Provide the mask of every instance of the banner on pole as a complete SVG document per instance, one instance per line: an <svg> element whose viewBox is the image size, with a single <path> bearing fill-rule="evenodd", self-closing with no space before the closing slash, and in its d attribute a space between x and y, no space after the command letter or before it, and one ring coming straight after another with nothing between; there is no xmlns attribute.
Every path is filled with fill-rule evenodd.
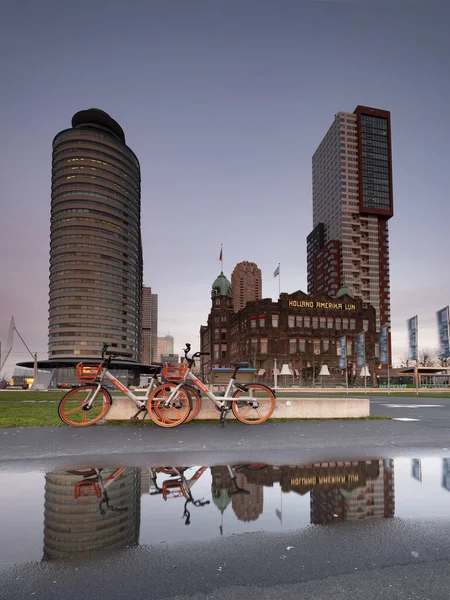
<svg viewBox="0 0 450 600"><path fill-rule="evenodd" d="M417 336L418 322L418 318L419 317L415 316L407 320L408 325L409 345L409 359L417 361L418 359L417 344L418 340Z"/></svg>
<svg viewBox="0 0 450 600"><path fill-rule="evenodd" d="M346 342L346 336L344 336L339 339L340 349L339 363L339 367L342 371L347 369Z"/></svg>
<svg viewBox="0 0 450 600"><path fill-rule="evenodd" d="M361 332L357 334L357 348L356 353L357 363L357 367L361 369L366 366L365 357L365 332Z"/></svg>
<svg viewBox="0 0 450 600"><path fill-rule="evenodd" d="M388 325L384 325L380 327L379 340L379 360L380 364L387 365L389 361L388 358Z"/></svg>
<svg viewBox="0 0 450 600"><path fill-rule="evenodd" d="M442 358L446 358L450 357L449 315L449 306L437 311L438 332L439 336L440 350L439 356Z"/></svg>

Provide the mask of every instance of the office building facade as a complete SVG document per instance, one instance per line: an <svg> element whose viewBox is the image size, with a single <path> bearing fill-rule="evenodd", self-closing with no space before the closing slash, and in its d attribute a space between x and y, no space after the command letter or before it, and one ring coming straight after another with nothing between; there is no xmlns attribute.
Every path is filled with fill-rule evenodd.
<svg viewBox="0 0 450 600"><path fill-rule="evenodd" d="M147 364L157 360L157 348L158 312L158 295L153 293L151 287L144 286L142 294L142 335L141 333L142 342L141 359L142 363Z"/></svg>
<svg viewBox="0 0 450 600"><path fill-rule="evenodd" d="M131 360L138 360L141 347L141 312L143 271L141 237L141 200L140 167L138 159L125 142L125 135L119 124L103 111L95 109L77 112L72 119L72 127L57 134L53 141L51 207L49 317L49 358L99 357L103 343L107 343L111 350Z"/></svg>
<svg viewBox="0 0 450 600"><path fill-rule="evenodd" d="M388 221L393 215L392 162L390 112L362 106L358 106L353 113L337 112L333 123L314 154L312 162L313 172L313 229L307 240L308 268L308 293L313 295L323 293L333 296L344 284L363 302L375 306L377 330L382 325L390 325L390 286Z"/></svg>
<svg viewBox="0 0 450 600"><path fill-rule="evenodd" d="M231 284L233 292L233 305L236 312L245 307L247 302L262 299L262 280L261 271L255 263L244 261L237 264L232 273L231 280Z"/></svg>

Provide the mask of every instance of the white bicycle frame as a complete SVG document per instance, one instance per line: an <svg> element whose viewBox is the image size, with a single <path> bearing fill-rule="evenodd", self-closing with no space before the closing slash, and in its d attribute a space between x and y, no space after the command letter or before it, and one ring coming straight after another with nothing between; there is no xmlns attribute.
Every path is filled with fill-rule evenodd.
<svg viewBox="0 0 450 600"><path fill-rule="evenodd" d="M229 394L240 388L236 384L237 378L231 376L224 396L217 396L202 382L193 374L189 367L182 381L178 383L164 404L168 407L176 396L179 389L188 381L192 381L194 385L206 395L216 406L220 411L223 407L227 407L228 402L236 401L236 398L235 398ZM189 387L186 387L187 391L189 391Z"/></svg>
<svg viewBox="0 0 450 600"><path fill-rule="evenodd" d="M87 405L90 407L94 401L105 379L108 379L113 385L127 396L131 400L135 403L138 408L141 408L146 406L148 399L152 391L160 382L152 376L145 393L143 396L137 396L134 394L123 384L108 371L107 367L104 367L98 379L97 387L91 399L88 395L88 401Z"/></svg>

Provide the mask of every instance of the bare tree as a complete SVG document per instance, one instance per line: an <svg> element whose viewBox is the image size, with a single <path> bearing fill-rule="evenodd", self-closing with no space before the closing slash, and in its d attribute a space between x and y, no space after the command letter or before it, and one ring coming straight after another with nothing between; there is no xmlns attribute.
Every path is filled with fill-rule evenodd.
<svg viewBox="0 0 450 600"><path fill-rule="evenodd" d="M437 348L434 352L434 361L436 366L442 366L440 367L450 366L450 359L447 357L441 357L440 354L440 348Z"/></svg>
<svg viewBox="0 0 450 600"><path fill-rule="evenodd" d="M422 348L419 352L419 360L418 362L419 366L426 367L430 367L435 366L435 351L429 348Z"/></svg>
<svg viewBox="0 0 450 600"><path fill-rule="evenodd" d="M404 352L399 358L399 359L398 363L400 368L407 368L413 366L413 362L410 358L408 352Z"/></svg>

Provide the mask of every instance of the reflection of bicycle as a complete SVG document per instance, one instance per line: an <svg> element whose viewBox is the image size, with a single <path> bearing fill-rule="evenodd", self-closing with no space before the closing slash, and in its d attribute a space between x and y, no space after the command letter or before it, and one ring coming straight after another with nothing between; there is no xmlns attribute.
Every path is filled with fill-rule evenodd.
<svg viewBox="0 0 450 600"><path fill-rule="evenodd" d="M102 469L72 470L67 472L71 474L82 476L82 479L75 484L74 489L74 498L77 499L81 497L92 496L96 496L99 500L99 509L101 514L105 516L107 510L119 512L127 511L129 507L115 507L110 504L109 497L106 490L123 472L126 468L118 468L105 479L102 476Z"/></svg>
<svg viewBox="0 0 450 600"><path fill-rule="evenodd" d="M178 467L150 469L151 478L155 489L150 495L154 495L161 494L166 502L170 498L175 498L184 497L186 500L184 504L183 518L185 518L185 525L190 525L190 512L188 509L188 503L196 507L201 507L210 504L210 500L195 500L192 494L191 489L195 483L208 468L203 466L198 468L192 477L187 478L184 473L189 469L186 467ZM161 487L158 485L157 476L161 472L165 474L169 474L171 478L163 480Z"/></svg>
<svg viewBox="0 0 450 600"><path fill-rule="evenodd" d="M275 392L267 386L257 383L242 384L238 382L236 376L239 369L249 367L249 362L242 362L232 363L234 370L227 387L224 396L217 396L192 373L191 369L196 358L210 353L196 352L191 358L187 356L191 348L189 343L184 350L185 362L181 364L164 365L163 375L168 383L162 385L154 390L151 395L151 399L166 396L163 405L169 407L174 402L179 392L184 389L192 398L193 404L190 419L196 417L201 407L201 397L199 392L203 392L213 403L220 412L220 423L224 427L227 414L231 408L235 417L240 421L246 424L257 424L266 421L272 414L275 407Z"/></svg>
<svg viewBox="0 0 450 600"><path fill-rule="evenodd" d="M112 403L112 398L110 393L103 385L106 379L136 404L138 411L130 418L137 420L139 414L143 413L142 423L147 413L156 424L165 427L173 427L183 422L187 417L191 409L191 399L188 393L181 385L171 399L170 403L162 403L160 398L157 394L154 400L149 400L152 393L159 384L157 377L161 370L161 364L152 364L150 372L152 376L144 396L136 396L123 384L111 374L109 370L112 358L118 358L114 353L104 358L108 347L105 343L102 349L102 362L98 365L91 365L80 363L76 366L76 376L83 384L66 393L59 403L58 413L63 422L69 425L81 427L90 425L97 422L106 415Z"/></svg>

